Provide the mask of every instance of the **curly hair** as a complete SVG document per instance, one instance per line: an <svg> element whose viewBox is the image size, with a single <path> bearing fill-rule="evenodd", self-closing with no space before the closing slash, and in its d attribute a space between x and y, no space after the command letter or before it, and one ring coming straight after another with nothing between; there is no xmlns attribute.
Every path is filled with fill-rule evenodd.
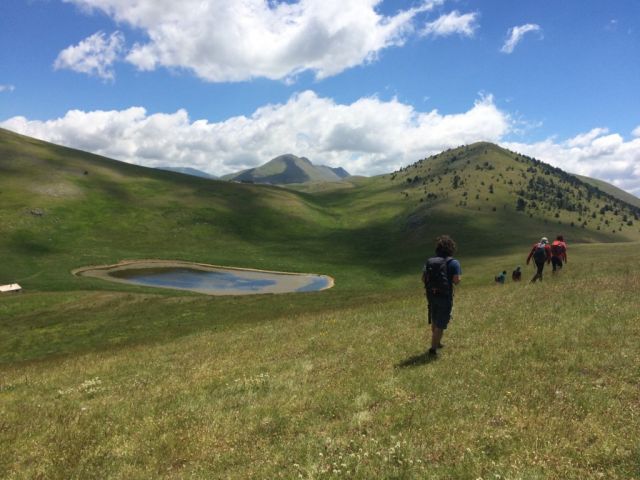
<svg viewBox="0 0 640 480"><path fill-rule="evenodd" d="M453 255L457 247L455 242L452 238L447 235L442 235L436 238L436 255L446 257Z"/></svg>

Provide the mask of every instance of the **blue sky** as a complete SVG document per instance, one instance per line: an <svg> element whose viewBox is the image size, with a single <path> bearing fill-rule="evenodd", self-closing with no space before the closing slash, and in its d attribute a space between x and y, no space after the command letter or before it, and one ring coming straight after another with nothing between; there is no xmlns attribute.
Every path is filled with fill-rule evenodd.
<svg viewBox="0 0 640 480"><path fill-rule="evenodd" d="M259 164L285 152L308 156L313 162L341 166L354 173L369 175L387 172L449 147L480 140L492 141L574 172L604 179L640 195L640 2L634 0L598 1L489 1L440 0L388 1L364 0L311 0L280 2L273 0L185 0L177 3L148 0L2 0L0 12L0 127L145 166L189 166L220 175Z"/></svg>

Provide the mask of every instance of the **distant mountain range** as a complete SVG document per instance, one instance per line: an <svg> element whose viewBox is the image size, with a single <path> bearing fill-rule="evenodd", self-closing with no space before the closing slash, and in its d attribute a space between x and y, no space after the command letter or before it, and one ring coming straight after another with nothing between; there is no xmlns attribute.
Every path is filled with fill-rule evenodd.
<svg viewBox="0 0 640 480"><path fill-rule="evenodd" d="M212 179L216 179L217 177L197 169L188 167L182 167L160 166L162 167L157 167L158 169L168 171L180 173L199 177Z"/></svg>
<svg viewBox="0 0 640 480"><path fill-rule="evenodd" d="M277 157L258 167L245 170L220 177L224 180L253 183L276 184L290 184L316 182L332 182L339 181L351 175L341 167L336 168L320 165L315 165L308 159L304 157L299 157L292 154L286 154Z"/></svg>

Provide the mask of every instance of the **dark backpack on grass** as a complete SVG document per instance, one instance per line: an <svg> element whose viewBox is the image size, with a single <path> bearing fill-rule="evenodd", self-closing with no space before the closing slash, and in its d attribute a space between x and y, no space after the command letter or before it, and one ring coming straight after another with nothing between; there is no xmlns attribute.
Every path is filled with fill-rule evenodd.
<svg viewBox="0 0 640 480"><path fill-rule="evenodd" d="M542 243L538 243L533 254L533 257L536 263L543 263L547 260L547 255L546 251L545 244Z"/></svg>
<svg viewBox="0 0 640 480"><path fill-rule="evenodd" d="M425 268L425 286L428 297L446 297L452 295L452 282L448 270L448 265L452 258L453 257L441 257L437 256L428 259Z"/></svg>

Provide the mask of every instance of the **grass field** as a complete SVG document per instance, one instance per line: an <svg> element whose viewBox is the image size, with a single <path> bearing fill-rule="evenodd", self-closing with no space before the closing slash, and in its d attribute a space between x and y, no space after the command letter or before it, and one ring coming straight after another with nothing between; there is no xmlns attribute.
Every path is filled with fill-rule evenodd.
<svg viewBox="0 0 640 480"><path fill-rule="evenodd" d="M264 299L241 299L231 309L225 300L207 297L98 292L24 294L1 300L3 337L13 343L3 345L0 471L5 478L563 478L638 478L640 474L640 399L638 287L638 244L614 247L593 245L572 247L569 267L556 278L546 278L544 284L491 285L489 275L518 261L515 256L463 262L465 277L456 297L455 316L438 359L430 362L424 355L427 340L423 300L417 278L403 278L404 287L349 299L330 292ZM239 307L236 319L227 313Z"/></svg>
<svg viewBox="0 0 640 480"><path fill-rule="evenodd" d="M386 177L355 180L350 188L297 192L275 187L235 185L143 169L4 134L0 139L0 254L0 284L19 280L26 292L0 298L0 478L82 479L91 478L277 478L640 479L640 315L638 306L640 245L633 239L638 225L608 233L497 208L513 198L496 186L497 210L446 210L444 204L423 205ZM73 267L150 257L333 275L337 286L324 292L228 298L121 285L69 275ZM458 241L464 279L456 295L454 318L437 361L424 356L428 340L424 299L419 280L422 263L431 252L433 236L442 231L452 231ZM569 265L558 277L547 272L543 284L528 285L529 267L521 284L493 285L493 275L523 263L532 242L543 232L552 237L560 227L570 240ZM607 244L619 237L632 241Z"/></svg>

